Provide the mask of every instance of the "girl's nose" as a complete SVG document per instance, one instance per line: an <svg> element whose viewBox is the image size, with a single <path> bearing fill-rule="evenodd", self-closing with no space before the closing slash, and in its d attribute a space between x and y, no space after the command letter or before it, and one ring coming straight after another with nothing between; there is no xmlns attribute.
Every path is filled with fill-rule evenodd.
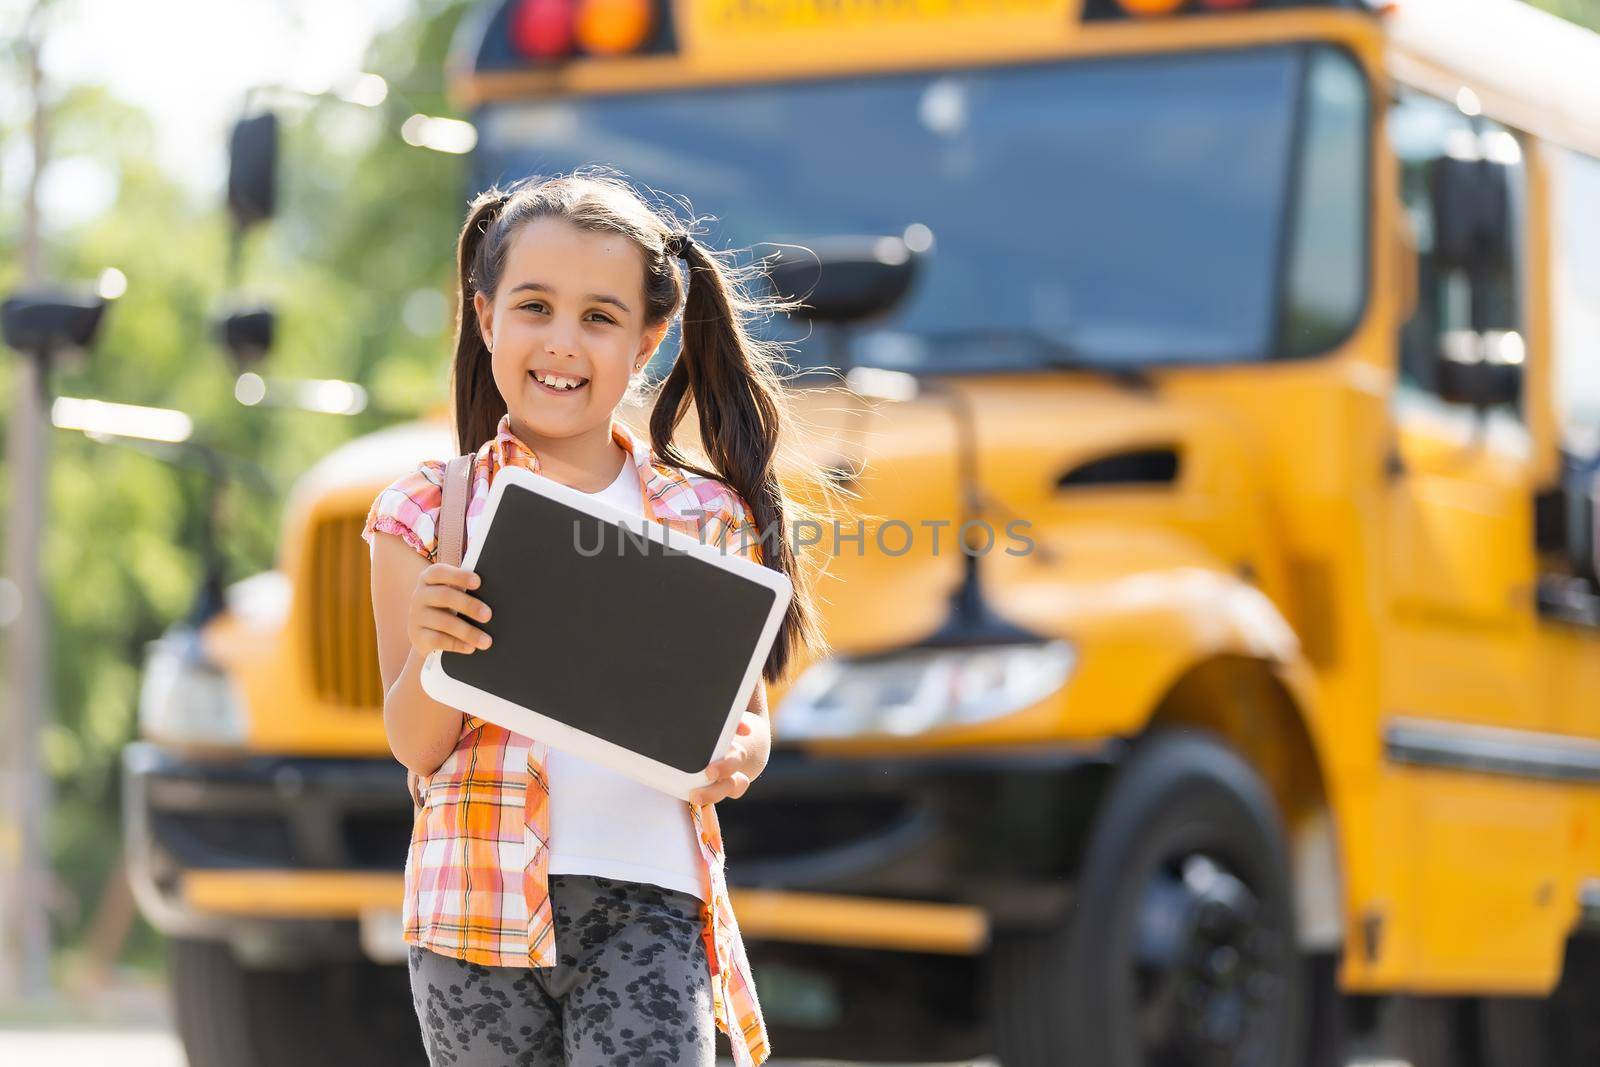
<svg viewBox="0 0 1600 1067"><path fill-rule="evenodd" d="M574 334L559 327L552 327L546 337L545 348L547 353L560 358L571 358L575 356L578 348Z"/></svg>

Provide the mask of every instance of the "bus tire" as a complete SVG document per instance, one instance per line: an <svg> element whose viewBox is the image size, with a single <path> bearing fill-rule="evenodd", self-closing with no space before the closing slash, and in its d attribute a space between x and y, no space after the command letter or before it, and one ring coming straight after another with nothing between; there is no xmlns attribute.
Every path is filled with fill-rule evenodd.
<svg viewBox="0 0 1600 1067"><path fill-rule="evenodd" d="M248 1026L249 1002L241 968L237 964L228 945L220 942L171 937L166 940L168 986L175 1027L190 1067L221 1067L225 1065L252 1067L261 1062L253 1048Z"/></svg>
<svg viewBox="0 0 1600 1067"><path fill-rule="evenodd" d="M1307 1062L1306 1019L1310 996L1297 946L1286 836L1269 793L1254 769L1210 732L1178 730L1153 733L1140 741L1110 786L1096 816L1065 920L1042 932L1001 932L994 943L989 986L993 1040L1003 1067L1136 1067L1149 1062L1225 1062L1236 1067L1300 1067Z"/></svg>
<svg viewBox="0 0 1600 1067"><path fill-rule="evenodd" d="M168 981L175 1025L190 1067L281 1067L288 1064L337 1063L344 1067L413 1067L427 1062L408 989L409 979L403 968L379 967L366 961L331 963L293 970L254 969L241 964L225 941L167 938Z"/></svg>
<svg viewBox="0 0 1600 1067"><path fill-rule="evenodd" d="M1480 999L1477 1008L1483 1067L1559 1067L1560 1061L1554 1058L1552 1046L1553 1035L1549 1033L1548 1005L1543 998L1508 998L1493 997Z"/></svg>
<svg viewBox="0 0 1600 1067"><path fill-rule="evenodd" d="M1353 1032L1358 1028L1353 1017L1355 1013L1351 998L1344 995L1337 982L1341 958L1339 953L1329 951L1301 955L1305 976L1307 1014L1305 1046L1306 1051L1305 1067L1346 1067Z"/></svg>
<svg viewBox="0 0 1600 1067"><path fill-rule="evenodd" d="M1480 1067L1480 1050L1474 1034L1474 1006L1470 998L1449 996L1397 995L1392 997L1388 1008L1382 1052L1402 1059L1412 1067Z"/></svg>
<svg viewBox="0 0 1600 1067"><path fill-rule="evenodd" d="M1600 1000L1600 942L1591 937L1578 937L1568 940L1561 979L1549 997L1487 997L1477 1003L1484 1067L1589 1067L1600 1062L1600 1015L1594 1008Z"/></svg>

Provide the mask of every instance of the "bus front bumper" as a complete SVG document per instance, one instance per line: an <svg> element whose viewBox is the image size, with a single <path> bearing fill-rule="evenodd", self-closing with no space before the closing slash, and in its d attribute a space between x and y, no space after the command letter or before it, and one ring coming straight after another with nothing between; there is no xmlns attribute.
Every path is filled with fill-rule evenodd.
<svg viewBox="0 0 1600 1067"><path fill-rule="evenodd" d="M910 926L936 932L945 927L934 920L939 908L979 911L997 924L1048 924L1060 916L1097 799L1123 751L1118 741L1082 745L865 758L817 755L791 746L776 746L765 769L746 796L717 805L724 840L729 886L757 900L760 891L806 892L879 902L880 908L903 901ZM887 935L886 916L862 910L857 926L875 927ZM942 948L929 944L924 950L973 951L976 946ZM948 930L951 941L959 941L959 922Z"/></svg>
<svg viewBox="0 0 1600 1067"><path fill-rule="evenodd" d="M230 941L242 958L264 966L367 956L394 960L395 947L363 949L364 937L380 936L386 925L397 929L412 817L404 767L391 758L319 757L194 752L140 740L123 749L123 833L130 885L143 914L161 932L171 936Z"/></svg>
<svg viewBox="0 0 1600 1067"><path fill-rule="evenodd" d="M1111 742L1099 746L867 758L814 755L780 744L749 795L717 804L736 913L747 941L954 956L980 956L994 924L1048 925L1065 909L1073 868L1097 798L1121 750ZM140 740L123 750L123 819L130 882L142 911L155 927L168 935L229 940L243 956L266 962L324 957L401 958L397 930L413 815L402 766L390 758L203 754Z"/></svg>

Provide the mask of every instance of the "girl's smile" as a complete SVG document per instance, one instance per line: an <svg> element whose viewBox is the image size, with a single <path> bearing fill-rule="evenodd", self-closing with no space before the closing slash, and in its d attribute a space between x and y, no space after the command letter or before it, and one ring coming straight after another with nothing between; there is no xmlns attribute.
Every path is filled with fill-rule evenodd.
<svg viewBox="0 0 1600 1067"><path fill-rule="evenodd" d="M566 396L578 393L587 387L589 379L571 375L565 375L531 369L527 375L538 391L557 396ZM563 383L558 385L546 383Z"/></svg>

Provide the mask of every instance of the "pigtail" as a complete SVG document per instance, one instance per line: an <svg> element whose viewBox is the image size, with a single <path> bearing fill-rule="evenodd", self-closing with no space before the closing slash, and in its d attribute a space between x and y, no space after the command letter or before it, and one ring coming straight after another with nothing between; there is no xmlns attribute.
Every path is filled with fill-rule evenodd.
<svg viewBox="0 0 1600 1067"><path fill-rule="evenodd" d="M781 679L800 652L827 653L809 581L786 533L789 521L815 516L801 501L787 499L775 472L786 416L780 343L752 337L744 325L754 313L792 311L803 303L774 295L759 299L747 295L743 282L761 267L741 268L722 262L718 254L679 231L674 214L652 210L618 173L599 167L554 177L527 176L502 189L493 186L473 199L458 244L458 316L451 390L459 451L473 451L492 438L507 408L494 380L491 355L481 335L474 297L480 292L492 297L500 287L511 237L533 219L553 217L594 232L616 234L636 242L645 257L643 314L648 325L661 324L682 310L680 355L656 393L649 420L652 449L667 463L728 484L750 507L763 564L790 577L796 590L762 673L769 682ZM686 459L672 443L673 432L693 405L709 470ZM799 462L793 465L819 499L830 499L838 489L822 472ZM688 272L687 286L679 276L674 256L680 256Z"/></svg>
<svg viewBox="0 0 1600 1067"><path fill-rule="evenodd" d="M494 434L507 407L494 382L490 352L481 334L474 303L475 293L486 288L488 277L483 251L489 229L500 224L502 212L511 195L493 187L474 198L458 240L458 315L450 391L453 398L458 454L475 451Z"/></svg>
<svg viewBox="0 0 1600 1067"><path fill-rule="evenodd" d="M740 289L738 270L722 263L711 249L682 235L674 235L665 251L680 250L689 275L682 317L680 354L659 389L649 422L653 448L672 464L720 479L736 491L751 508L763 564L790 576L796 591L762 674L770 682L782 677L799 651L826 649L814 604L799 577L797 560L786 532L788 503L775 471L785 412L776 349L751 337L744 324L749 315L762 310L789 309L794 302L753 300ZM676 451L671 439L692 401L697 416L701 446L714 471L700 471Z"/></svg>

